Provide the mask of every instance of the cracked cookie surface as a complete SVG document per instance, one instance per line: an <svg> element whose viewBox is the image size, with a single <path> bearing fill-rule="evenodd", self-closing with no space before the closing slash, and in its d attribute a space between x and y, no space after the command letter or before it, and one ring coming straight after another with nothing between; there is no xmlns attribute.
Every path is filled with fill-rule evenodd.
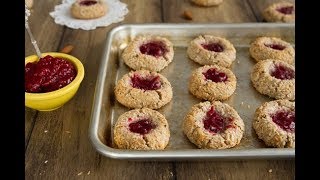
<svg viewBox="0 0 320 180"><path fill-rule="evenodd" d="M206 149L224 149L233 147L240 143L244 133L244 123L243 121L234 108L225 103L219 101L215 101L211 102L207 101L194 105L189 111L185 117L183 123L183 130L188 139L199 148Z"/></svg>
<svg viewBox="0 0 320 180"><path fill-rule="evenodd" d="M265 143L268 146L280 148L295 148L295 102L291 102L287 100L275 100L273 101L263 103L260 107L256 109L253 122L253 127L259 139L262 139Z"/></svg>
<svg viewBox="0 0 320 180"><path fill-rule="evenodd" d="M190 59L202 65L218 65L220 66L229 68L232 64L236 58L236 51L234 47L227 39L210 35L201 35L191 41L187 49L187 54Z"/></svg>
<svg viewBox="0 0 320 180"><path fill-rule="evenodd" d="M170 136L169 126L167 121L165 117L160 113L154 110L147 108L143 108L141 109L135 109L124 113L120 115L115 125L113 134L114 138L114 142L118 148L123 149L148 150L160 150L165 149L169 142Z"/></svg>
<svg viewBox="0 0 320 180"><path fill-rule="evenodd" d="M257 37L251 44L249 50L251 57L253 57L257 62L268 59L275 59L280 60L286 62L290 64L293 64L295 56L295 51L292 45L289 43L279 38L273 37Z"/></svg>
<svg viewBox="0 0 320 180"><path fill-rule="evenodd" d="M198 98L201 99L213 101L216 100L224 100L230 97L234 92L236 88L236 77L232 71L226 68L220 66L214 65L208 65L195 69L192 73L189 82L189 91Z"/></svg>
<svg viewBox="0 0 320 180"><path fill-rule="evenodd" d="M267 95L272 98L278 99L282 99L295 100L295 67L285 62L277 60L273 60L269 59L269 60L260 61L252 67L251 78L252 84L257 91L262 94Z"/></svg>
<svg viewBox="0 0 320 180"><path fill-rule="evenodd" d="M170 83L165 76L158 73L145 70L141 70L137 71L132 71L122 77L117 83L114 90L115 96L118 102L125 106L129 108L141 108L146 107L152 109L158 109L170 102L173 96L172 87Z"/></svg>
<svg viewBox="0 0 320 180"><path fill-rule="evenodd" d="M162 37L158 36L142 35L137 37L133 39L124 50L122 54L122 58L127 66L135 70L141 70L141 69L159 72L166 67L172 62L174 54L173 45L167 38Z"/></svg>

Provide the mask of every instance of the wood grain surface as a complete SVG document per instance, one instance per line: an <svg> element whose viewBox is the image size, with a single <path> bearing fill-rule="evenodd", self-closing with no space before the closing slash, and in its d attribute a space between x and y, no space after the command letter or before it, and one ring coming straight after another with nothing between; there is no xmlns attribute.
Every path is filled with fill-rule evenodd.
<svg viewBox="0 0 320 180"><path fill-rule="evenodd" d="M80 59L85 68L85 77L77 93L73 99L57 110L49 112L40 112L27 108L25 112L25 179L130 179L218 179L294 179L294 160L258 160L217 162L145 162L118 160L107 158L96 152L88 138L88 130L97 72L103 51L106 34L114 27L120 24L131 23L158 23L162 22L179 23L193 23L207 22L211 23L226 22L230 23L241 22L253 22L260 21L258 13L266 4L274 1L252 0L225 0L219 7L198 7L186 0L141 0L137 1L127 0L121 0L128 5L129 12L125 17L124 21L103 28L99 28L90 31L78 30L55 24L52 17L48 15L60 1L56 0L49 1L35 1L29 23L42 52L57 51L70 44L74 46L71 54ZM25 56L36 54L27 34L25 34ZM187 20L180 16L185 9L192 12L193 20Z"/></svg>

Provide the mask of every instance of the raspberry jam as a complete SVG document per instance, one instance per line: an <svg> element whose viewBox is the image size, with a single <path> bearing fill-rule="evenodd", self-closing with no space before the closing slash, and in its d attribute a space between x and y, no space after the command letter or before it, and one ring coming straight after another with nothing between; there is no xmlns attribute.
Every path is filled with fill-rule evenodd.
<svg viewBox="0 0 320 180"><path fill-rule="evenodd" d="M233 127L234 126L230 123L233 121L231 118L227 118L223 117L215 111L213 105L208 112L207 111L206 116L203 121L204 125L204 128L210 132L214 134L222 132L229 128Z"/></svg>
<svg viewBox="0 0 320 180"><path fill-rule="evenodd" d="M83 0L85 1L81 1L79 4L83 6L90 6L98 3L96 2L98 1L87 0Z"/></svg>
<svg viewBox="0 0 320 180"><path fill-rule="evenodd" d="M143 54L152 55L150 56L158 57L162 56L168 51L165 46L162 42L148 42L150 43L146 43L140 46L140 52Z"/></svg>
<svg viewBox="0 0 320 180"><path fill-rule="evenodd" d="M42 58L37 62L32 63L32 62L26 64L25 69L25 91L31 93L41 93L50 92L61 88L67 85L72 82L76 78L77 72L73 64L68 61L61 58L58 58L48 55Z"/></svg>
<svg viewBox="0 0 320 180"><path fill-rule="evenodd" d="M290 80L295 78L295 72L294 70L284 66L280 65L276 65L274 70L271 72L271 76L272 76L278 79L285 80Z"/></svg>
<svg viewBox="0 0 320 180"><path fill-rule="evenodd" d="M290 132L295 132L295 112L290 110L288 111L280 110L275 113L271 115L272 121L282 128L284 130Z"/></svg>
<svg viewBox="0 0 320 180"><path fill-rule="evenodd" d="M228 76L225 73L217 71L215 68L212 68L210 69L205 72L203 72L203 76L204 75L206 79L212 80L212 81L217 83L218 82L224 82L228 80Z"/></svg>
<svg viewBox="0 0 320 180"><path fill-rule="evenodd" d="M134 74L131 78L132 87L145 90L155 90L160 89L161 85L160 77L158 76L152 76L142 77L137 74Z"/></svg>
<svg viewBox="0 0 320 180"><path fill-rule="evenodd" d="M142 135L147 134L151 131L151 130L156 128L156 125L152 124L151 120L149 119L142 119L140 120L129 124L129 130L134 133L138 133Z"/></svg>
<svg viewBox="0 0 320 180"><path fill-rule="evenodd" d="M223 46L222 46L218 43L212 43L208 44L201 44L201 46L205 49L210 50L208 51L221 52L224 50Z"/></svg>
<svg viewBox="0 0 320 180"><path fill-rule="evenodd" d="M294 7L292 6L285 6L287 7L283 7L276 9L277 11L283 14L287 14L285 15L292 14L293 13Z"/></svg>
<svg viewBox="0 0 320 180"><path fill-rule="evenodd" d="M286 47L282 45L278 44L265 44L265 46L276 50L280 50L280 51L285 49Z"/></svg>

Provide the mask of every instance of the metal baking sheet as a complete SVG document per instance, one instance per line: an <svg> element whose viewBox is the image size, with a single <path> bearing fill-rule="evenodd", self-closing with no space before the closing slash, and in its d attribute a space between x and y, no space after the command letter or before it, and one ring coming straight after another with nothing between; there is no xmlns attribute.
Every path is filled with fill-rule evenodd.
<svg viewBox="0 0 320 180"><path fill-rule="evenodd" d="M149 160L197 160L201 159L212 160L260 159L283 158L295 158L295 148L274 148L266 147L262 141L258 139L252 127L253 116L256 108L264 102L273 100L258 93L253 87L250 80L250 75L251 69L255 62L250 56L248 49L251 41L260 36L272 36L279 37L289 42L294 46L295 40L295 28L294 24L271 23L243 23L241 24L137 24L121 25L110 31L107 37L104 54L100 66L97 79L90 124L89 131L90 140L98 152L108 157L118 159ZM173 98L170 103L158 110L165 116L168 121L171 134L169 143L165 150L147 151L116 149L113 145L113 126L120 115L130 109L123 106L116 101L113 90L116 82L126 73L130 71L121 58L122 51L133 38L140 34L159 35L168 38L174 45L174 58L171 64L159 73L167 77L171 83L173 88ZM202 102L190 94L187 87L191 71L201 66L187 58L186 50L189 42L200 34L208 34L225 37L235 46L237 53L237 57L231 68L237 78L237 87L235 93L225 102L234 107L244 121L245 125L245 131L244 136L239 145L233 148L221 150L199 149L189 141L182 131L182 122L186 114L192 105Z"/></svg>

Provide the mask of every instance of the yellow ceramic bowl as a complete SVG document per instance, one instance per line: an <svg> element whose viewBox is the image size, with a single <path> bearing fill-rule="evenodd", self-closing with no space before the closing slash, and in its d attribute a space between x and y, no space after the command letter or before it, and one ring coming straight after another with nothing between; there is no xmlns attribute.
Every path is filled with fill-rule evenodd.
<svg viewBox="0 0 320 180"><path fill-rule="evenodd" d="M71 83L64 87L60 89L51 92L43 93L29 93L25 92L25 106L34 109L41 111L49 111L54 110L60 107L70 100L76 93L84 77L84 69L83 65L80 60L70 55L62 53L53 52L50 52L46 53L42 53L42 57L47 56L45 55L50 55L53 57L59 57L69 61L72 62L75 67L77 71L77 75L73 81ZM38 57L36 55L32 55L25 58L25 64L32 62L38 61Z"/></svg>

